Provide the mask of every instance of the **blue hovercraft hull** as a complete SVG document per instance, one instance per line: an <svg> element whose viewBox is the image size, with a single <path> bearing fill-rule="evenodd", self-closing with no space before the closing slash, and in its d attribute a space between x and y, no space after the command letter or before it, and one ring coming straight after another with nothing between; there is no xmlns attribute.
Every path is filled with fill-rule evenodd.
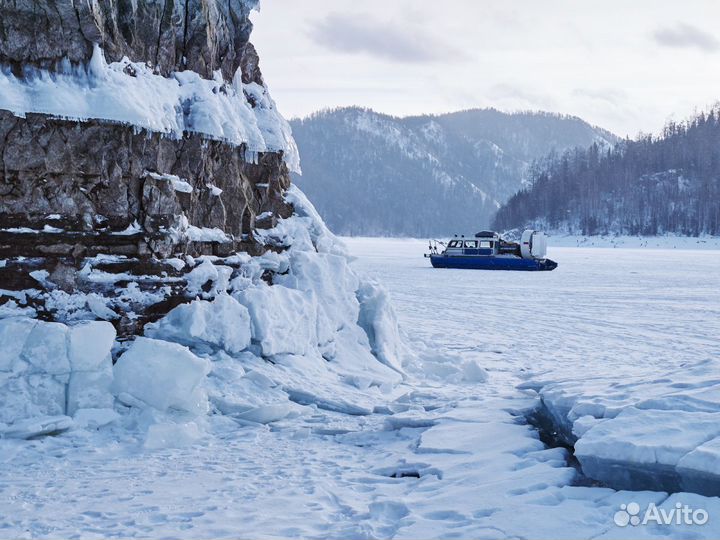
<svg viewBox="0 0 720 540"><path fill-rule="evenodd" d="M549 259L525 259L517 257L470 256L458 256L430 255L432 267L437 268L476 269L499 270L540 271L549 271L553 270L557 267L557 263Z"/></svg>

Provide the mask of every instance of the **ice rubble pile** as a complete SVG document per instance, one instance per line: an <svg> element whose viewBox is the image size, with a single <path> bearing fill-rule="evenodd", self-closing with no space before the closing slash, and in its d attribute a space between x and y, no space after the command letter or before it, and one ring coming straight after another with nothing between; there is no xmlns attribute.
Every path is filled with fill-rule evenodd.
<svg viewBox="0 0 720 540"><path fill-rule="evenodd" d="M232 82L226 82L218 70L211 81L190 70L175 73L167 78L157 74L145 64L124 59L108 64L100 47L95 45L92 58L86 66L63 62L57 72L26 67L22 77L16 77L8 66L0 66L0 107L22 118L28 113L41 113L61 118L82 120L93 119L118 122L181 138L184 131L197 133L236 145L244 144L251 154L282 151L289 169L296 172L300 170L299 154L289 125L279 112L266 87L255 82L243 83L239 67Z"/></svg>
<svg viewBox="0 0 720 540"><path fill-rule="evenodd" d="M403 366L412 356L402 339L384 290L354 274L342 244L329 232L310 203L298 189L292 186L285 196L295 206L295 214L272 229L261 232L265 244L284 249L257 257L242 253L226 259L210 256L187 261L195 266L188 276L189 287L199 296L195 301L176 307L162 319L145 327L145 336L136 338L119 356L111 369L110 353L116 336L110 323L96 322L70 326L17 317L0 320L0 367L3 377L2 433L6 436L25 436L70 428L70 415L77 421L88 416L79 410L115 408L124 417L138 411L149 411L155 425L148 433L151 446L198 429L197 419L220 414L242 423L268 423L307 410L307 406L358 414L371 413L403 378ZM40 419L47 423L50 416L58 424L33 431ZM240 264L241 273L234 275L228 263ZM272 286L266 282L268 270L273 273Z"/></svg>
<svg viewBox="0 0 720 540"><path fill-rule="evenodd" d="M649 490L674 492L685 491L712 496L720 496L720 380L713 376L720 368L720 360L708 359L692 366L681 366L650 380L627 372L619 381L616 373L589 379L526 383L522 386L539 389L546 418L563 442L574 446L575 453L586 475L616 489Z"/></svg>
<svg viewBox="0 0 720 540"><path fill-rule="evenodd" d="M187 413L203 412L206 408L248 422L268 422L282 418L306 405L358 414L370 413L392 386L402 380L402 365L411 356L399 336L396 319L384 296L384 291L372 283L360 279L351 269L344 248L326 228L312 206L297 188L292 187L285 196L295 206L295 216L280 222L276 228L261 232L266 243L288 249L280 253L269 252L260 258L239 254L233 257L242 259L243 274L229 280L231 270L216 259L212 265L208 257L193 270L201 276L195 283L213 282L213 292L200 294L207 297L176 308L161 320L146 327L146 339L136 341L115 366L116 374L137 347L153 347L155 358L167 357L165 365L155 366L159 373L171 370L178 344L189 347L193 354L184 361L194 366L193 357L205 361L204 368L190 369L202 383L205 396L175 405ZM140 386L126 377L119 387L121 401L132 405L137 400L148 403L152 396L138 394ZM273 284L269 285L261 278L266 270L274 272ZM133 396L129 401L122 394Z"/></svg>
<svg viewBox="0 0 720 540"><path fill-rule="evenodd" d="M112 375L111 351L115 337L115 328L108 322L87 322L71 327L62 324L20 317L0 319L0 437L23 437L64 430L70 426L70 416L74 416L80 424L97 426L116 414L112 411L113 400L110 390Z"/></svg>

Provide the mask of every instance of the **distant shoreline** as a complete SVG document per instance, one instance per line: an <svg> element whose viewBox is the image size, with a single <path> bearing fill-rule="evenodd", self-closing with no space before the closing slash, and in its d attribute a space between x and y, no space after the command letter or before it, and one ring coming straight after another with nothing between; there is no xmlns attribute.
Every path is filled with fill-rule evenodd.
<svg viewBox="0 0 720 540"><path fill-rule="evenodd" d="M566 248L573 247L596 248L652 249L706 250L720 250L720 236L701 236L697 237L683 236L646 236L604 235L591 236L581 235L556 235L548 233L548 248ZM348 236L342 236L343 241L378 240L376 239L418 242L426 243L428 238L387 237ZM439 236L434 238L442 240L446 237Z"/></svg>
<svg viewBox="0 0 720 540"><path fill-rule="evenodd" d="M549 245L556 247L586 247L646 249L681 249L720 250L720 237L714 236L701 236L697 237L668 235L662 236L646 236L604 235L591 236L579 235L549 235Z"/></svg>

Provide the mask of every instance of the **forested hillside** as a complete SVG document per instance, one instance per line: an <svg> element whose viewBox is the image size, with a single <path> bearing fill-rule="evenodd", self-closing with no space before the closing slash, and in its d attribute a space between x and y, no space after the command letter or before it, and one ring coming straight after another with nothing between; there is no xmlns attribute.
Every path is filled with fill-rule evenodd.
<svg viewBox="0 0 720 540"><path fill-rule="evenodd" d="M611 133L590 125L578 118L544 113L505 113L492 109L463 111L444 115L397 118L358 108L344 108L320 112L305 119L292 121L293 132L302 156L303 176L295 176L294 181L307 193L331 228L339 234L382 236L429 236L473 231L487 227L500 205L523 186L531 162L554 149L560 151L577 146L587 146L595 142L608 148L617 140Z"/></svg>
<svg viewBox="0 0 720 540"><path fill-rule="evenodd" d="M686 235L720 234L720 105L685 122L669 122L660 136L644 135L635 140L625 140L610 149L603 150L595 144L584 150L578 149L554 155L532 165L530 176L530 185L511 198L497 213L493 226L503 230L530 225L558 231L591 235L608 233L648 235L671 233Z"/></svg>

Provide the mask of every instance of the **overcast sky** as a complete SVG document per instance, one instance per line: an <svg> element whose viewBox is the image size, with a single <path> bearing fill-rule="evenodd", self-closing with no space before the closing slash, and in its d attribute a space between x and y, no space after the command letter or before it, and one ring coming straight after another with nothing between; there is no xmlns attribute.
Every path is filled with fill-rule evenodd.
<svg viewBox="0 0 720 540"><path fill-rule="evenodd" d="M263 0L261 12L254 15L255 29L252 38L259 51L263 73L277 104L286 117L302 116L327 106L360 105L394 115L437 113L475 107L494 107L504 110L546 110L576 115L623 136L658 131L669 118L681 119L720 100L720 0L606 0L599 2L560 0Z"/></svg>

